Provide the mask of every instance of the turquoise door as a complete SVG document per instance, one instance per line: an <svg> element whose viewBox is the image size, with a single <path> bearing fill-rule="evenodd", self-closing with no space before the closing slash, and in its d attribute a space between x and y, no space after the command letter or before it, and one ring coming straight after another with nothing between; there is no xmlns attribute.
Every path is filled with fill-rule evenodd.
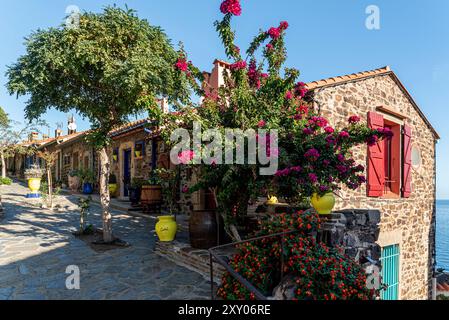
<svg viewBox="0 0 449 320"><path fill-rule="evenodd" d="M386 289L381 291L381 300L398 300L399 296L399 262L400 256L399 245L393 245L382 248L382 254L381 258L382 268L382 283L388 286Z"/></svg>

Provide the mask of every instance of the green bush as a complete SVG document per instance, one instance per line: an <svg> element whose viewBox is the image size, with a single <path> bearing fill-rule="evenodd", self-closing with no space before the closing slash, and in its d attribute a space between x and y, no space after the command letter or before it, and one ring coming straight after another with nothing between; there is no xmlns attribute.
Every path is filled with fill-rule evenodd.
<svg viewBox="0 0 449 320"><path fill-rule="evenodd" d="M6 178L0 178L0 185L11 185L12 181L10 178L4 177Z"/></svg>

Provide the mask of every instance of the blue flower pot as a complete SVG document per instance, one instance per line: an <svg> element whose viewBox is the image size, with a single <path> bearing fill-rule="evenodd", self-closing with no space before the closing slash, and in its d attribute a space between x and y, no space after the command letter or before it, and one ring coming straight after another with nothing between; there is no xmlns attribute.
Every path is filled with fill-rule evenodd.
<svg viewBox="0 0 449 320"><path fill-rule="evenodd" d="M93 185L90 183L84 183L83 186L83 194L92 194L93 192Z"/></svg>

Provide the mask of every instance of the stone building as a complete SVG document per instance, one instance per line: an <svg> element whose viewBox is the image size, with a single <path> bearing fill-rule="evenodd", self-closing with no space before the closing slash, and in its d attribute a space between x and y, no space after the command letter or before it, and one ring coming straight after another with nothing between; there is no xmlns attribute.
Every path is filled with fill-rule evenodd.
<svg viewBox="0 0 449 320"><path fill-rule="evenodd" d="M379 227L380 231L377 242L382 248L383 275L388 278L390 292L386 296L391 299L428 299L431 295L432 281L435 262L436 165L435 148L439 136L404 86L389 66L381 69L312 82L307 84L316 109L335 126L345 126L350 115L358 115L373 128L388 127L395 133L391 141L382 141L373 147L363 146L354 150L354 159L361 163L366 163L367 184L356 191L342 189L337 198L336 210L349 209L363 209L378 210L381 214Z"/></svg>

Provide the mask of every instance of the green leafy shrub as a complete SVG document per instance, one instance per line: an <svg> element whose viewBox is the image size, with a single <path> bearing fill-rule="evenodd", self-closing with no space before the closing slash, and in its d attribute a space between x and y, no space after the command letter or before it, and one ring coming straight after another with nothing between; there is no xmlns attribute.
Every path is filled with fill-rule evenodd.
<svg viewBox="0 0 449 320"><path fill-rule="evenodd" d="M0 185L10 185L12 184L12 180L10 178L4 177L6 178L0 178Z"/></svg>

